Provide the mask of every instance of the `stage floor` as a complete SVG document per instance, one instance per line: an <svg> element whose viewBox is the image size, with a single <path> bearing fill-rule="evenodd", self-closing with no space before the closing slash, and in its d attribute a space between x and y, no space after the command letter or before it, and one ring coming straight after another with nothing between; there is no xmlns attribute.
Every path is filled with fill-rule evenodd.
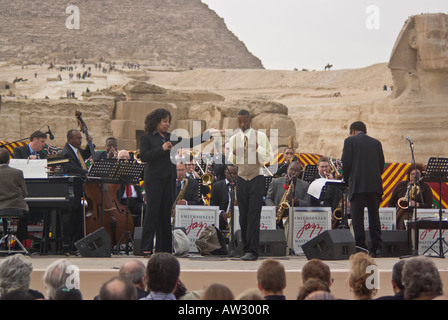
<svg viewBox="0 0 448 320"><path fill-rule="evenodd" d="M256 271L261 262L265 259L275 259L284 264L287 275L287 286L285 290L285 294L288 300L296 299L299 288L302 283L301 276L301 269L308 261L306 257L297 255L278 257L261 257L256 261L242 261L235 258L213 256L203 257L197 254L190 254L189 256L178 258L181 266L181 279L189 291L202 290L212 283L219 283L227 285L232 291L236 295L250 288L256 288ZM80 283L81 291L85 300L90 300L97 295L102 284L109 279L117 274L121 265L128 259L138 259L146 263L148 259L140 256L122 254L104 258L95 258L76 256L60 256L54 255L44 256L37 254L31 254L33 266L31 288L36 289L45 294L45 289L42 279L43 273L49 264L58 259L68 259L80 269ZM325 260L331 270L334 282L331 288L332 293L338 298L349 299L353 297L347 282L349 267L349 260ZM392 294L391 280L391 271L393 266L400 258L394 257L392 258L376 258L375 261L378 265L380 282L377 297ZM448 259L439 257L429 257L439 269L444 285L444 293L448 293Z"/></svg>

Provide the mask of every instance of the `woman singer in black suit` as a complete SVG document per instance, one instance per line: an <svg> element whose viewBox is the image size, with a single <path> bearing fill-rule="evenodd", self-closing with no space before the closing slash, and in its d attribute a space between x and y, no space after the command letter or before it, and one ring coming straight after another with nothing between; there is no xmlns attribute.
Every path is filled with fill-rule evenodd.
<svg viewBox="0 0 448 320"><path fill-rule="evenodd" d="M145 169L144 178L148 207L147 213L144 219L141 244L141 248L144 255L148 255L152 254L154 247L153 248L154 234L156 238L156 252L165 252L172 253L171 210L175 198L177 173L176 168L176 156L178 147L190 148L196 144L200 144L203 142L201 138L192 138L184 140L168 132L171 125L172 116L168 110L160 108L155 110L148 115L145 120L145 134L141 136L140 145L140 159L147 164ZM208 130L209 135L204 134L206 140L209 140L213 134L220 131L213 129Z"/></svg>

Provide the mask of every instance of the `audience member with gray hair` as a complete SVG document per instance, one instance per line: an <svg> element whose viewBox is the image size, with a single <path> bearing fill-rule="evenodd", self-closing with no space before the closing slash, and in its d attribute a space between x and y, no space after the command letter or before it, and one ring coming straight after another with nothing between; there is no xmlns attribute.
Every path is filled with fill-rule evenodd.
<svg viewBox="0 0 448 320"><path fill-rule="evenodd" d="M146 290L146 268L145 264L141 261L136 259L131 259L133 260L126 261L121 267L119 271L118 276L131 282L136 286L138 295L138 299L145 297L149 294Z"/></svg>
<svg viewBox="0 0 448 320"><path fill-rule="evenodd" d="M0 262L0 296L4 296L13 291L18 292L26 293L27 292L35 299L45 299L44 295L40 291L29 289L31 278L31 273L33 269L32 265L31 258L25 256L21 254L16 254L7 257Z"/></svg>
<svg viewBox="0 0 448 320"><path fill-rule="evenodd" d="M407 300L431 300L439 296L443 295L443 286L439 272L434 262L428 258L423 256L417 256L419 257L414 257L408 260L404 265L402 273L402 279L404 287L404 298Z"/></svg>
<svg viewBox="0 0 448 320"><path fill-rule="evenodd" d="M68 285L70 287L67 289L79 289L79 272L77 268L73 266L71 262L65 259L58 259L52 263L47 267L43 276L44 284L46 288L47 299L53 300L57 291L62 288L67 288Z"/></svg>

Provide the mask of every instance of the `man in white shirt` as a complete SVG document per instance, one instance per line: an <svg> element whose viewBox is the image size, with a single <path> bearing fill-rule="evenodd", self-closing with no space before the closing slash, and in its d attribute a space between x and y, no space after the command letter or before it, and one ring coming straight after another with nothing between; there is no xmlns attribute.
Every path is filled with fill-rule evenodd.
<svg viewBox="0 0 448 320"><path fill-rule="evenodd" d="M264 177L261 173L265 162L271 162L273 159L273 152L269 141L265 133L261 131L255 130L250 127L251 119L249 111L242 109L237 114L237 119L240 130L229 139L229 162L238 167L238 175L236 188L237 193L242 241L244 254L241 258L242 260L251 261L258 259L258 253L260 229L260 217L263 204L264 182Z"/></svg>

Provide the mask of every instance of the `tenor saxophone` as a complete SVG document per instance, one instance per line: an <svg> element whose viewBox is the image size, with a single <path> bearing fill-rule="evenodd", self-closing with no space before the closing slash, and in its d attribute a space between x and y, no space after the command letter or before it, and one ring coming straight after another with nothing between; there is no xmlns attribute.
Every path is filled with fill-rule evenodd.
<svg viewBox="0 0 448 320"><path fill-rule="evenodd" d="M279 208L278 208L276 216L276 221L278 225L281 221L283 217L284 213L284 211L290 208L290 205L288 200L287 199L287 198L291 192L293 183L294 182L292 178L291 180L285 191L279 204Z"/></svg>
<svg viewBox="0 0 448 320"><path fill-rule="evenodd" d="M184 185L177 196L172 206L171 213L172 222L172 226L174 226L175 220L175 211L176 205L179 200L183 199L189 181L186 178L182 181L184 181Z"/></svg>

